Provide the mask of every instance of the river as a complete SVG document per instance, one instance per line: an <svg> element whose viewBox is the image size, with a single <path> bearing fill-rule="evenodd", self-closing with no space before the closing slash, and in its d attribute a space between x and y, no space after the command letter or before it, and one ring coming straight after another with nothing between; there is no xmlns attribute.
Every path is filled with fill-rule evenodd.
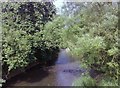
<svg viewBox="0 0 120 88"><path fill-rule="evenodd" d="M55 63L55 65L42 68L38 66L31 69L27 71L26 72L19 75L18 76L11 79L7 82L7 88L9 88L9 86L22 86L22 88L25 86L72 86L73 81L81 75L81 73L85 72L81 67L80 69L80 64L78 60L73 58L69 55L68 54L66 49L61 49L57 60Z"/></svg>

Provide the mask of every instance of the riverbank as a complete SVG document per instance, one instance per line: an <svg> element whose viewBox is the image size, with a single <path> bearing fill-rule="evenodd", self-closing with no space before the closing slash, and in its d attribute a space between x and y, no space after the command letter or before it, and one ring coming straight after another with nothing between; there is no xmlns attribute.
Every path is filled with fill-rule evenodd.
<svg viewBox="0 0 120 88"><path fill-rule="evenodd" d="M16 76L17 77L14 77L7 81L6 85L4 86L7 88L10 86L71 86L73 81L81 75L84 71L81 67L80 69L80 63L76 59L72 58L67 54L66 50L62 49L64 50L61 50L55 63L55 65L45 67L41 68L39 64L36 66L35 66L29 70L26 71L26 72Z"/></svg>

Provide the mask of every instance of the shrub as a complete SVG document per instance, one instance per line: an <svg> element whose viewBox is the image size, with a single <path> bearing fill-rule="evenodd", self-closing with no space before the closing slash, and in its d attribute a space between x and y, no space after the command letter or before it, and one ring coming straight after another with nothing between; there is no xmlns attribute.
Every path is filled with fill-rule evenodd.
<svg viewBox="0 0 120 88"><path fill-rule="evenodd" d="M86 77L86 75L82 75L82 76L73 82L72 86L82 86L82 88L86 88L91 87L91 88L95 87L96 88L95 85L96 87L96 81L94 79L87 75Z"/></svg>
<svg viewBox="0 0 120 88"><path fill-rule="evenodd" d="M53 2L20 2L22 3L15 2L11 3L7 2L3 3L2 4L2 24L3 22L2 29L3 33L2 34L3 40L2 38L3 53L2 51L3 62L6 63L7 63L9 70L27 66L29 63L33 62L37 59L34 55L35 51L36 53L36 48L43 50L43 51L52 47L52 48L55 46L54 39L53 41L50 39L46 40L45 36L46 37L50 35L46 35L45 26L45 25L48 21L52 21L56 12ZM56 35L54 38L55 39ZM52 34L51 36L53 36ZM53 43L54 45L52 45ZM57 44L56 45L57 47Z"/></svg>
<svg viewBox="0 0 120 88"><path fill-rule="evenodd" d="M109 77L106 77L100 81L98 85L99 86L114 86L115 87L116 86L117 88L118 84L118 80L113 79Z"/></svg>
<svg viewBox="0 0 120 88"><path fill-rule="evenodd" d="M118 79L118 75L120 75L120 68L119 70L120 60L119 58L120 54L120 50L118 32L119 34L118 25L118 8L108 3L94 3L89 6L91 7L87 7L81 10L77 16L73 17L70 18L68 22L72 23L70 25L70 27L67 23L66 25L68 25L67 29L64 32L66 33L63 33L66 38L63 37L64 43L65 43L64 45L70 49L70 53L77 57L78 58L79 58L82 64L86 64L90 70L91 68L103 72L111 77ZM96 8L93 7L97 6L96 7ZM79 22L78 20L79 18Z"/></svg>
<svg viewBox="0 0 120 88"><path fill-rule="evenodd" d="M89 75L81 75L81 77L80 77L73 82L72 86L81 86L83 88L89 88L87 87L93 88L93 87L97 88L101 87L106 88L110 86L110 87L114 86L112 87L117 87L118 85L118 80L116 80L112 78L108 77L104 77L102 80L96 79L91 78ZM99 81L98 82L98 80L99 80Z"/></svg>

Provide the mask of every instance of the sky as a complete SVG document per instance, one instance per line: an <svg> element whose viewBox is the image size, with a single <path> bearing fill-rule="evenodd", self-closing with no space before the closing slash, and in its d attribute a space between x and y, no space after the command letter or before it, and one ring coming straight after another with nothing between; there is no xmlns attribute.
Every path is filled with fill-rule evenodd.
<svg viewBox="0 0 120 88"><path fill-rule="evenodd" d="M68 1L69 1L69 2L73 0L55 0L54 5L55 5L57 9L57 13L60 14L61 12L61 8L63 4L63 2ZM74 2L112 2L110 1L115 2L119 2L120 0L74 0Z"/></svg>
<svg viewBox="0 0 120 88"><path fill-rule="evenodd" d="M56 0L54 3L57 8L61 7L63 4L64 0Z"/></svg>
<svg viewBox="0 0 120 88"><path fill-rule="evenodd" d="M57 13L60 14L61 12L61 8L63 4L64 0L57 0L54 2L54 6L55 5L57 9Z"/></svg>

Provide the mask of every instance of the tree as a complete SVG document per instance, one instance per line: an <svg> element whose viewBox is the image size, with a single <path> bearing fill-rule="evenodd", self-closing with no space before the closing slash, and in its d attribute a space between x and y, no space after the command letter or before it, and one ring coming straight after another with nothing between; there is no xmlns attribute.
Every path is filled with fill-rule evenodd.
<svg viewBox="0 0 120 88"><path fill-rule="evenodd" d="M79 2L64 2L64 3L61 9L63 14L63 15L70 16L74 16L78 14L79 14L80 10L81 10L87 6L91 5L89 4L91 3Z"/></svg>
<svg viewBox="0 0 120 88"><path fill-rule="evenodd" d="M9 70L27 66L30 62L32 62L36 60L36 58L34 54L36 50L36 48L42 48L44 51L44 49L49 47L50 46L46 47L45 42L44 35L43 33L45 24L49 21L52 21L56 12L55 5L54 7L53 2L16 2L11 3L8 2L2 3L2 23L3 23L2 27L3 35L2 33L3 39L3 50L2 54L3 58L3 62L7 63Z"/></svg>
<svg viewBox="0 0 120 88"><path fill-rule="evenodd" d="M108 76L113 78L114 79L118 79L118 75L120 74L119 64L120 65L119 61L120 51L119 41L118 32L119 34L118 25L118 10L116 6L114 6L110 3L94 3L90 5L89 8L84 8L80 11L78 15L75 16L70 18L67 24L71 26L68 26L67 30L64 31L64 42L66 47L70 48L71 54L75 56L80 59L82 64L85 64L88 68L92 69L91 68L104 73ZM70 21L70 25L69 23Z"/></svg>

